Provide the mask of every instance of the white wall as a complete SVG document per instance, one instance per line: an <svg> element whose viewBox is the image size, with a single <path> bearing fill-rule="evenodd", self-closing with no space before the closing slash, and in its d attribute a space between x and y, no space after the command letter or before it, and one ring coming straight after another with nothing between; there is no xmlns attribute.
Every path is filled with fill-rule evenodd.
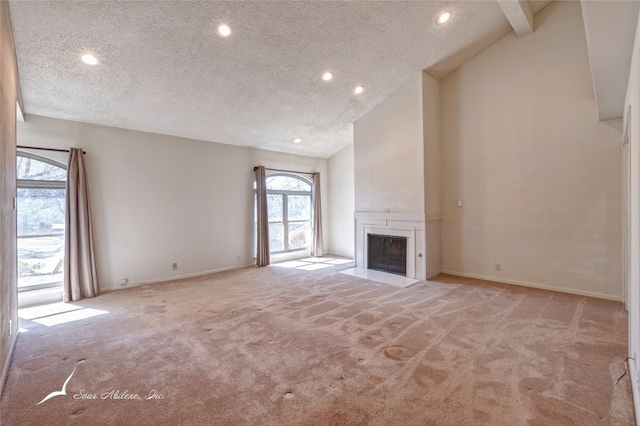
<svg viewBox="0 0 640 426"><path fill-rule="evenodd" d="M354 123L355 210L363 212L380 212L386 209L393 213L420 213L424 212L423 126L422 103L422 73L417 73L411 80L394 94L378 105L371 111Z"/></svg>
<svg viewBox="0 0 640 426"><path fill-rule="evenodd" d="M0 394L1 394L15 343L17 339L18 319L17 292L16 276L17 272L16 249L16 212L14 206L14 202L16 194L16 164L15 160L16 130L16 104L19 98L18 70L8 2L1 1L0 6L0 168L1 173L0 178Z"/></svg>
<svg viewBox="0 0 640 426"><path fill-rule="evenodd" d="M444 270L456 274L481 277L621 300L622 294L621 259L621 134L605 123L598 122L579 2L555 2L536 15L536 33L519 38L510 33L441 82L441 101L443 164L443 240ZM500 273L494 269L498 262L503 269ZM457 200L463 200L463 207L457 207Z"/></svg>
<svg viewBox="0 0 640 426"><path fill-rule="evenodd" d="M277 153L227 145L52 119L30 115L19 127L18 144L58 148L81 147L88 153L85 157L88 166L99 282L101 289L119 288L119 279L125 277L133 284L198 274L252 264L254 248L253 166L260 165L273 168L322 173L322 187L328 188L326 160ZM323 202L324 240L328 241L328 202ZM170 270L173 262L178 262L178 271Z"/></svg>
<svg viewBox="0 0 640 426"><path fill-rule="evenodd" d="M441 218L441 194L442 190L441 165L440 94L440 83L436 80L425 73L422 74L423 141L424 159L424 175L425 203L424 210L428 217Z"/></svg>
<svg viewBox="0 0 640 426"><path fill-rule="evenodd" d="M354 257L354 193L354 154L353 143L334 155L328 161L328 167L329 195L328 199L329 207L329 240L330 244L328 248L330 253L352 258Z"/></svg>
<svg viewBox="0 0 640 426"><path fill-rule="evenodd" d="M640 420L640 360L638 356L640 352L640 113L640 31L636 31L636 35L633 50L633 56L625 107L625 128L629 130L626 136L628 141L627 154L623 157L625 174L624 179L626 192L624 196L623 204L626 214L625 240L627 251L625 258L626 283L627 287L626 298L626 304L629 314L629 358L630 375L636 414L636 418ZM640 16L637 23L640 29Z"/></svg>
<svg viewBox="0 0 640 426"><path fill-rule="evenodd" d="M356 265L366 267L365 257L367 229L374 229L387 235L402 235L404 231L416 232L415 238L410 239L412 246L409 255L407 274L413 278L426 279L441 273L441 182L440 97L439 82L421 71L396 92L354 123L355 202L356 218ZM409 274L415 265L415 275Z"/></svg>
<svg viewBox="0 0 640 426"><path fill-rule="evenodd" d="M425 231L426 277L433 277L442 272L442 222L441 199L442 194L441 163L440 101L440 82L422 72L423 127L424 149L424 178L425 204L424 208L425 216Z"/></svg>

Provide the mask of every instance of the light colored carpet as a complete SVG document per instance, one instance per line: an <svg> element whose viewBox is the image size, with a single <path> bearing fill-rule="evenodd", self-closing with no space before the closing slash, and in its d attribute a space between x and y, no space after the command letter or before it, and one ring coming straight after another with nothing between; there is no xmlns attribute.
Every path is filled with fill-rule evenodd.
<svg viewBox="0 0 640 426"><path fill-rule="evenodd" d="M408 278L407 277L375 270L366 269L355 267L357 268L351 268L340 271L341 273L377 282L395 286L401 288L405 288L418 282L419 280Z"/></svg>
<svg viewBox="0 0 640 426"><path fill-rule="evenodd" d="M565 425L633 425L634 419L628 375L616 384L623 371L627 348L627 315L621 303L447 276L401 289L339 273L340 265L314 271L272 267L243 269L192 279L151 285L108 293L72 305L88 309L85 320L79 308L67 313L77 320L60 324L52 314L46 326L33 317L21 322L26 331L19 337L0 405L1 425L232 425L241 424L301 425ZM37 405L49 393L60 390L69 377L65 393ZM164 399L144 399L153 391ZM96 395L97 399L79 400L79 395ZM137 394L141 399L116 399Z"/></svg>

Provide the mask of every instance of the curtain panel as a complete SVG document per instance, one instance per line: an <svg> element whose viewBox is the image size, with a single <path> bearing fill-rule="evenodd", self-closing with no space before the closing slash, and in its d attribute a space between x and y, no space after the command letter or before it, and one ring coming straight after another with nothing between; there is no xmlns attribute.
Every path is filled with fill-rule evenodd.
<svg viewBox="0 0 640 426"><path fill-rule="evenodd" d="M96 270L88 189L86 171L82 149L73 148L69 149L69 159L66 189L65 236L64 279L64 302L77 301L85 298L99 296L99 289Z"/></svg>
<svg viewBox="0 0 640 426"><path fill-rule="evenodd" d="M264 166L258 166L254 168L256 176L257 224L256 255L256 265L260 267L270 265L269 233L268 212L266 181L266 172Z"/></svg>

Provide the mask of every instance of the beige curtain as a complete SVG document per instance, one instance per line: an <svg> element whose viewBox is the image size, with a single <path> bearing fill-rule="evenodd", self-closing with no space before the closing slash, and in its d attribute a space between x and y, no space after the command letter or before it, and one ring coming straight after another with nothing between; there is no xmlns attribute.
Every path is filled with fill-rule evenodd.
<svg viewBox="0 0 640 426"><path fill-rule="evenodd" d="M317 172L313 174L312 203L312 211L313 216L312 223L312 233L313 231L312 241L311 256L322 257L323 253L322 223L321 204L321 197L320 174Z"/></svg>
<svg viewBox="0 0 640 426"><path fill-rule="evenodd" d="M66 187L65 238L64 275L64 302L77 301L84 298L99 296L99 290L95 262L87 180L82 149L70 148L68 171Z"/></svg>
<svg viewBox="0 0 640 426"><path fill-rule="evenodd" d="M268 210L267 201L266 178L266 174L264 166L258 166L254 168L256 174L257 218L256 265L260 267L270 265L269 235Z"/></svg>

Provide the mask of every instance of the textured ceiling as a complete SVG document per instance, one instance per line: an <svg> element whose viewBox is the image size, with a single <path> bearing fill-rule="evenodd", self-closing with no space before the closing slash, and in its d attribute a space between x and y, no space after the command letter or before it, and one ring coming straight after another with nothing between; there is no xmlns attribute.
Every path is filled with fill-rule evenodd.
<svg viewBox="0 0 640 426"><path fill-rule="evenodd" d="M449 71L438 66L454 58L456 67L511 28L499 4L494 1L353 1L349 2L299 1L256 2L176 1L15 1L10 2L25 114L30 114L325 158L353 142L352 123L399 88L420 70L434 69L434 76L441 77ZM217 23L228 23L234 32L225 40L214 34ZM93 52L100 62L92 68L78 60L84 52ZM436 16L445 9L453 12L452 20L441 27L435 24ZM320 77L328 69L336 75L331 82L323 82ZM550 2L530 2L534 14ZM352 91L357 84L365 85L365 92L357 97ZM301 138L303 143L293 144L294 138Z"/></svg>

